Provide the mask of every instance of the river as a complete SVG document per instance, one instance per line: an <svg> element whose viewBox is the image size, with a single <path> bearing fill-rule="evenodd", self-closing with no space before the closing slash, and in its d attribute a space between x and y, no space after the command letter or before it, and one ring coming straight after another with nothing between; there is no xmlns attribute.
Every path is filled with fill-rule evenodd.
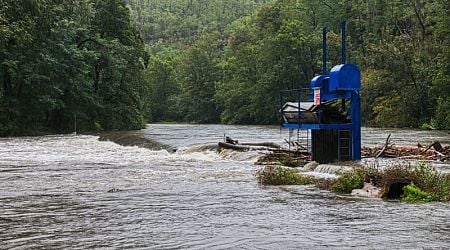
<svg viewBox="0 0 450 250"><path fill-rule="evenodd" d="M150 125L144 130L129 133L157 141L159 146L152 149L121 145L108 141L99 141L96 135L59 135L36 137L0 138L0 249L84 249L88 248L181 249L326 249L334 248L387 249L450 248L450 203L409 204L398 202L340 196L309 186L262 187L256 182L255 173L259 167L253 164L251 155L220 156L213 152L193 152L186 149L199 144L214 143L223 139L224 134L243 141L269 141L282 143L288 134L277 127L204 125ZM447 146L450 142L449 132L404 130L387 130L364 128L363 133L363 145L383 144L387 134L392 133L392 140L396 145L421 143L426 144L438 139ZM180 148L176 153L169 153L166 146ZM442 171L449 171L450 167L444 164L437 164Z"/></svg>

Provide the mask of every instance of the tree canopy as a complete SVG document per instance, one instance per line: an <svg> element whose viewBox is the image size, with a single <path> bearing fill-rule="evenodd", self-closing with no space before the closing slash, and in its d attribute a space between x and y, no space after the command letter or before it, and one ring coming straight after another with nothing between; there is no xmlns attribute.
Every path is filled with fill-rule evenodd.
<svg viewBox="0 0 450 250"><path fill-rule="evenodd" d="M0 35L1 39L0 56L0 135L10 135L32 133L36 131L73 132L77 121L79 130L112 129L132 129L141 128L145 124L143 108L148 100L148 84L143 74L148 60L144 45L131 18L130 11L124 2L119 0L95 1L86 0L78 1L57 1L37 0L23 1L1 0Z"/></svg>
<svg viewBox="0 0 450 250"><path fill-rule="evenodd" d="M210 119L212 110L206 111L213 106L222 123L273 124L278 122L279 91L299 87L307 87L313 76L320 73L321 49L321 30L324 25L329 27L329 45L328 66L340 63L340 21L348 20L348 61L359 65L363 76L362 99L363 119L364 125L386 127L431 127L441 129L450 129L449 100L449 6L447 1L439 0L378 1L336 0L318 1L286 0L268 1L249 11L244 2L256 4L256 1L241 1L241 11L233 12L233 8L222 7L218 1L210 1L206 4L199 0L187 1L170 1L163 4L166 8L159 8L174 14L178 24L174 26L177 31L186 30L178 25L189 19L186 13L193 13L191 7L196 6L200 19L196 19L195 31L186 36L169 35L170 39L151 39L147 42L153 46L161 41L156 47L173 46L181 57L175 69L178 92L174 92L172 105L178 106L170 110L179 110L178 120L215 123L216 119ZM142 20L147 7L136 3L143 1L132 1L131 6L138 14L138 20ZM227 21L217 24L217 9L222 10ZM161 22L142 23L137 26L156 25ZM154 28L152 35L161 34L161 29ZM202 69L202 77L193 77ZM158 12L158 8L152 8L153 13ZM210 22L200 22L201 18ZM240 16L233 13L246 13Z"/></svg>
<svg viewBox="0 0 450 250"><path fill-rule="evenodd" d="M446 0L382 0L372 1L350 0L128 0L32 0L24 1L0 0L0 126L0 135L30 134L37 131L58 132L73 132L76 123L79 131L126 129L140 129L148 122L175 121L207 123L258 124L278 124L279 91L308 86L312 77L321 73L321 28L326 25L329 29L328 66L340 63L340 45L339 22L348 20L348 61L359 66L363 75L362 98L363 123L368 126L391 127L422 127L450 130L450 6Z"/></svg>

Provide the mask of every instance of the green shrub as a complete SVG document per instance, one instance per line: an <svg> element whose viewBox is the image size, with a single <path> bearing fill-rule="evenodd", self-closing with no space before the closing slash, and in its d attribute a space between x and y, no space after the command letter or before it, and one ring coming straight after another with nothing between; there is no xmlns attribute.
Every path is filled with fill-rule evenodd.
<svg viewBox="0 0 450 250"><path fill-rule="evenodd" d="M383 196L384 198L389 191L389 187L394 183L414 183L414 186L420 190L432 196L435 201L450 201L450 176L442 173L438 171L433 167L427 164L420 163L416 166L408 165L395 165L382 170L377 170L370 174L373 179L377 180L374 184L377 186L382 188Z"/></svg>
<svg viewBox="0 0 450 250"><path fill-rule="evenodd" d="M432 196L428 193L423 191L412 183L411 183L403 187L403 192L402 201L413 203L418 202L429 202L434 200Z"/></svg>
<svg viewBox="0 0 450 250"><path fill-rule="evenodd" d="M294 169L276 166L268 166L257 172L257 178L260 183L266 185L298 185L315 184L318 188L323 189L330 190L336 193L345 194L351 193L353 189L359 189L363 187L365 182L370 182L377 187L381 188L383 195L382 197L387 197L390 187L396 183L411 183L403 188L402 200L408 202L450 201L450 175L441 173L431 166L426 164L419 164L415 166L409 165L396 165L383 169L375 166L362 168L356 168L351 172L341 174L338 179L329 180L315 179L300 174Z"/></svg>
<svg viewBox="0 0 450 250"><path fill-rule="evenodd" d="M346 194L351 193L353 189L359 189L363 187L364 183L365 176L363 172L362 171L354 170L354 171L346 173L341 174L339 178L332 184L331 189L332 191L337 193Z"/></svg>
<svg viewBox="0 0 450 250"><path fill-rule="evenodd" d="M448 112L450 109L450 102L447 98L443 98L438 100L438 104L435 113L435 115L431 122L432 126L435 128L443 130L449 130L450 128L450 112Z"/></svg>
<svg viewBox="0 0 450 250"><path fill-rule="evenodd" d="M257 178L259 183L266 185L307 185L313 183L313 178L299 174L295 169L291 169L282 167L274 166L267 166L261 170L257 172Z"/></svg>
<svg viewBox="0 0 450 250"><path fill-rule="evenodd" d="M433 196L434 200L443 201L450 201L450 175L441 173L431 166L426 164L418 164L414 169L413 173L414 177L413 181L417 187Z"/></svg>

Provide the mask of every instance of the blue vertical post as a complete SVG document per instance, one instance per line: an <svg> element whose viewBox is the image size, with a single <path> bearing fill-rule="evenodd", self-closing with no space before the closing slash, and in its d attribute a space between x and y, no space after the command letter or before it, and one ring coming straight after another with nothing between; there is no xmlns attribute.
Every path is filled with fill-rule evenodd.
<svg viewBox="0 0 450 250"><path fill-rule="evenodd" d="M342 64L345 64L346 62L346 21L342 21L341 23L342 43Z"/></svg>
<svg viewBox="0 0 450 250"><path fill-rule="evenodd" d="M283 101L284 103L283 96L283 92L280 92L280 108L281 122L282 124L285 123L283 116L284 115L283 112L283 103L284 105Z"/></svg>
<svg viewBox="0 0 450 250"><path fill-rule="evenodd" d="M324 27L323 30L323 75L326 75L327 73L327 27Z"/></svg>
<svg viewBox="0 0 450 250"><path fill-rule="evenodd" d="M353 160L361 160L361 118L360 97L359 89L358 91L354 90L356 91L352 91L351 109L352 129L352 150Z"/></svg>
<svg viewBox="0 0 450 250"><path fill-rule="evenodd" d="M341 142L340 138L341 140L340 135L340 130L338 129L334 130L337 132L337 141L338 145L337 147L338 151L337 156L339 162L341 159L341 145L340 140Z"/></svg>
<svg viewBox="0 0 450 250"><path fill-rule="evenodd" d="M301 96L301 91L300 93L301 89L299 87L297 90L298 109L298 124L302 123L301 122L301 98L300 100Z"/></svg>

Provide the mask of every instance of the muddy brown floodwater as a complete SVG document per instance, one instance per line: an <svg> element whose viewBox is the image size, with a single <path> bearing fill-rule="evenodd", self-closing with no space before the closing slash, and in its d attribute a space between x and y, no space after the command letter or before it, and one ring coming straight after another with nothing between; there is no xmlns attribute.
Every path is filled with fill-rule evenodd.
<svg viewBox="0 0 450 250"><path fill-rule="evenodd" d="M156 141L155 148L142 148L134 146L124 146L108 141L99 141L97 136L83 135L61 135L37 137L0 138L0 249L75 249L98 248L187 249L326 249L334 248L385 249L450 248L450 203L407 204L396 201L386 201L339 196L310 186L261 187L256 181L254 174L258 167L252 164L253 156L222 157L213 152L197 152L185 149L195 145L218 142L226 134L241 141L269 141L282 143L288 133L275 127L205 125L153 125L132 134ZM363 132L363 144L370 146L383 143L388 133L392 133L392 140L396 145L427 144L437 139L447 146L450 142L449 132L401 130L386 130L365 128ZM435 164L441 171L448 172L450 168L448 164ZM180 148L176 153L168 153L168 148Z"/></svg>

